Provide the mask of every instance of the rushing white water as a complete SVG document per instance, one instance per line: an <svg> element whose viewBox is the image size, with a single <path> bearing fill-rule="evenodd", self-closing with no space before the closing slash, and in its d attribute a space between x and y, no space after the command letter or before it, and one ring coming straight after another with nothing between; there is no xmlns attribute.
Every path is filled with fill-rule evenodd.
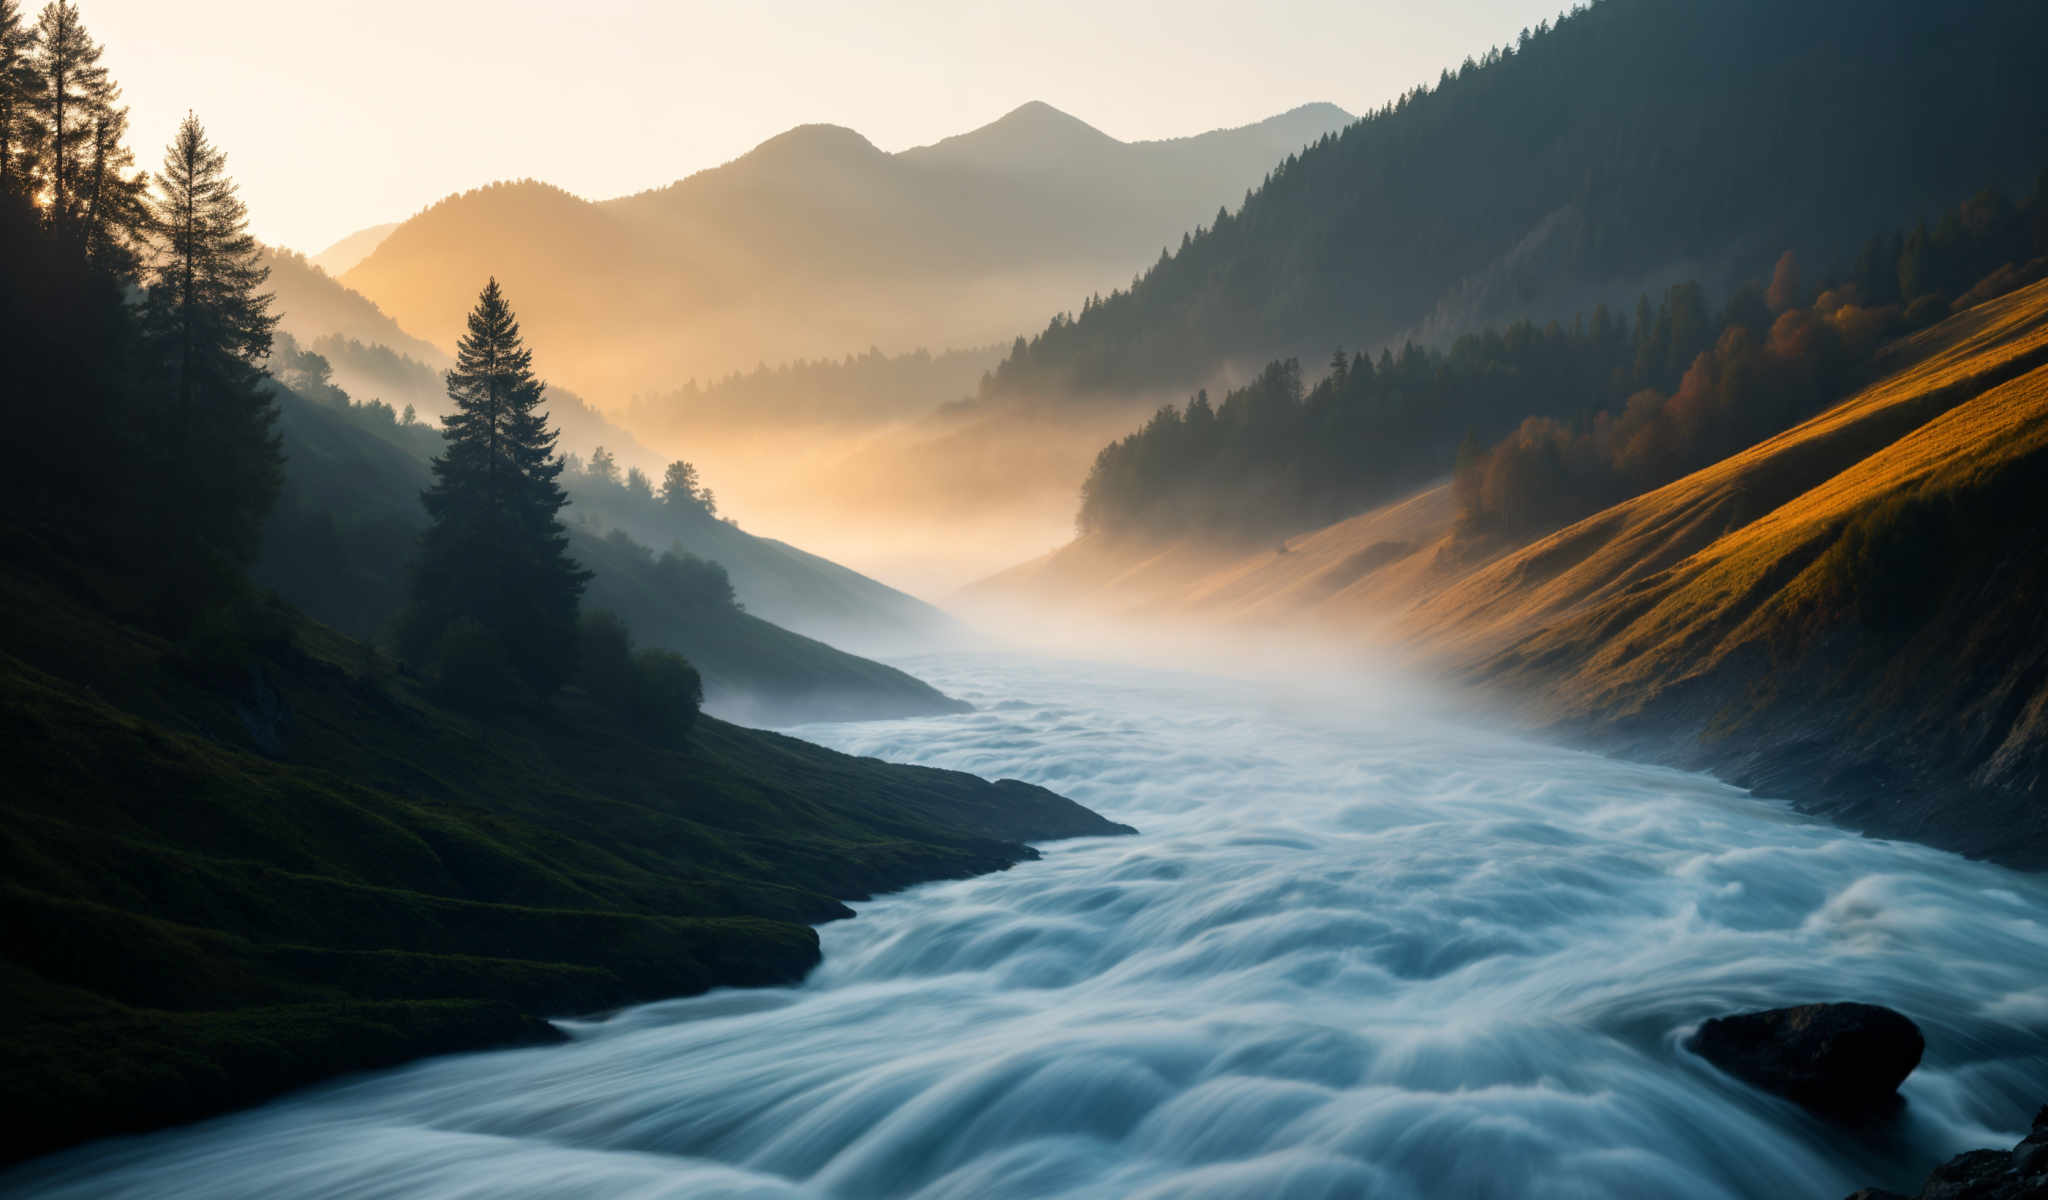
<svg viewBox="0 0 2048 1200"><path fill-rule="evenodd" d="M1049 844L1042 862L880 899L823 931L825 963L804 986L659 1003L569 1027L571 1045L447 1058L342 1082L199 1127L86 1147L0 1178L0 1190L61 1197L960 1197L1839 1197L1864 1184L1908 1185L1950 1153L2015 1140L2048 1090L2048 889L2034 879L1915 846L1857 838L1697 776L1610 761L1416 715L1403 692L1338 700L1124 668L951 656L910 665L981 711L955 718L811 728L804 735L853 751L1041 782L1142 830L1141 836ZM1888 1003L1918 1020L1930 1044L1902 1118L1879 1134L1847 1134L1720 1075L1680 1047L1691 1026L1715 1013L1824 999Z"/></svg>

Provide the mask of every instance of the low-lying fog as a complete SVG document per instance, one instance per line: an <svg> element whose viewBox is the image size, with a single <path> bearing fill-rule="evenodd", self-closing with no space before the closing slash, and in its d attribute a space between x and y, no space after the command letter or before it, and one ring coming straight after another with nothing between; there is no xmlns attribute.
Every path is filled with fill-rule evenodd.
<svg viewBox="0 0 2048 1200"><path fill-rule="evenodd" d="M1142 830L1138 837L1049 844L1038 863L875 900L824 932L825 964L800 988L713 994L571 1023L572 1045L449 1058L346 1082L196 1128L79 1150L0 1180L0 1190L64 1197L1061 1197L1837 1197L1866 1184L1905 1185L1952 1152L2014 1141L2048 1086L2048 889L2038 880L1916 846L1860 838L1695 775L1607 760L1478 728L1441 704L1387 680L1345 691L1020 656L946 654L900 664L979 708L962 716L803 728L800 734L847 750L1044 783ZM1732 1010L1826 999L1887 1003L1920 1022L1929 1043L1898 1128L1866 1143L1722 1076L1680 1047L1697 1021Z"/></svg>

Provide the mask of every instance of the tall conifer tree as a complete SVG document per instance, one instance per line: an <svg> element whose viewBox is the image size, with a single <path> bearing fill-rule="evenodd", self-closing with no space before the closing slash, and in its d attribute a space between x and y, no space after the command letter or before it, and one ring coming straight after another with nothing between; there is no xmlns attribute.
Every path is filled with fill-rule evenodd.
<svg viewBox="0 0 2048 1200"><path fill-rule="evenodd" d="M77 5L63 0L54 0L40 12L34 33L33 82L26 104L27 127L35 149L37 176L34 182L50 223L61 232L76 236L81 215L79 197L81 177L90 158L98 105L111 88L108 71L100 62L103 50L85 30Z"/></svg>
<svg viewBox="0 0 2048 1200"><path fill-rule="evenodd" d="M135 264L134 248L148 222L147 177L134 169L134 157L126 143L130 110L119 104L120 88L104 75L91 93L89 109L90 129L78 182L76 237L91 264L123 274L132 270Z"/></svg>
<svg viewBox="0 0 2048 1200"><path fill-rule="evenodd" d="M433 461L434 485L422 495L431 518L404 633L408 654L429 658L453 626L474 623L521 681L538 696L549 696L564 683L573 667L579 598L588 575L568 556L566 530L557 515L568 499L557 480L563 465L555 453L556 434L540 407L546 386L532 371L532 352L523 344L517 320L494 277L482 292L460 340L456 365L445 377L455 410L444 422L444 452Z"/></svg>
<svg viewBox="0 0 2048 1200"><path fill-rule="evenodd" d="M155 187L153 225L161 239L149 273L145 320L164 383L153 423L169 502L178 509L177 552L191 557L188 569L202 576L236 572L257 552L262 523L280 485L282 458L273 426L276 412L261 363L268 356L277 319L270 311L272 296L260 291L268 276L222 153L210 143L198 119L188 113L168 151Z"/></svg>
<svg viewBox="0 0 2048 1200"><path fill-rule="evenodd" d="M24 23L18 0L0 0L0 198L27 193L28 189L26 154L29 148L29 94L35 85L36 77L31 61L36 39L33 30Z"/></svg>

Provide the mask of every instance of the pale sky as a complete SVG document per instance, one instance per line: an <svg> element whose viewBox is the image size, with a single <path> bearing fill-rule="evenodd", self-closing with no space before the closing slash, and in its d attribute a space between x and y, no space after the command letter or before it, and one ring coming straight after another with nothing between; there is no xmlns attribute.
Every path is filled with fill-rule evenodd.
<svg viewBox="0 0 2048 1200"><path fill-rule="evenodd" d="M718 4L614 0L80 0L82 14L133 109L132 141L139 160L153 169L184 110L193 108L228 155L259 237L312 253L358 228L404 218L445 195L498 179L536 177L593 199L637 192L734 158L785 128L814 121L850 126L891 152L968 130L1036 98L1126 140L1179 136L1250 122L1309 101L1329 101L1360 113L1558 12L1564 0L1184 0L1173 5L1120 0L782 2Z"/></svg>

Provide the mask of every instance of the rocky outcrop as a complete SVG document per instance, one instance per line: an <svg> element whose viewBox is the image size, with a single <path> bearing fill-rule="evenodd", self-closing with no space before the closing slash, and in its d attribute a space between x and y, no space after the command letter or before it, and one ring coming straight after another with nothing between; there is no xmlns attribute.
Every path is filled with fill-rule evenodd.
<svg viewBox="0 0 2048 1200"><path fill-rule="evenodd" d="M2037 1200L2048 1195L2048 1106L2035 1116L2031 1133L2010 1151L1986 1149L1971 1151L1951 1159L1934 1170L1919 1193L1913 1197L1875 1187L1856 1192L1847 1200Z"/></svg>
<svg viewBox="0 0 2048 1200"><path fill-rule="evenodd" d="M1885 1113L1900 1104L1897 1088L1918 1064L1926 1046L1921 1032L1911 1020L1890 1008L1860 1003L1826 1003L1740 1014L1707 1020L1688 1044L1689 1048L1731 1075L1827 1115L1854 1118Z"/></svg>

